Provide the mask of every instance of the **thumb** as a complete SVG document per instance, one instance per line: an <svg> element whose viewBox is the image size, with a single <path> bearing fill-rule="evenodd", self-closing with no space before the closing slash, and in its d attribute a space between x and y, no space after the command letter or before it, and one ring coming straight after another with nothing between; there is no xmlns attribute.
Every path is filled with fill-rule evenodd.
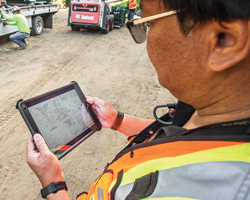
<svg viewBox="0 0 250 200"><path fill-rule="evenodd" d="M94 104L94 100L95 101L93 97L86 96L86 99L88 103L93 104Z"/></svg>
<svg viewBox="0 0 250 200"><path fill-rule="evenodd" d="M49 149L45 142L43 138L40 134L35 134L34 137L34 139L36 146L38 149L41 155L41 156L45 154L50 153Z"/></svg>

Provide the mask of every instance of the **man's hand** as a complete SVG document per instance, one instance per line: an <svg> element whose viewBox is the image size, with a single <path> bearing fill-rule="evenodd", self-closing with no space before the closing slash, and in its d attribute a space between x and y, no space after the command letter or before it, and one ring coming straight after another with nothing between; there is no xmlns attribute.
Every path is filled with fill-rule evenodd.
<svg viewBox="0 0 250 200"><path fill-rule="evenodd" d="M4 26L9 25L9 23L8 22L4 22L3 25Z"/></svg>
<svg viewBox="0 0 250 200"><path fill-rule="evenodd" d="M36 175L44 188L53 182L58 182L63 181L63 172L62 174L61 166L58 160L55 155L50 152L43 138L40 134L34 134L34 139L36 146L39 151L39 152L35 149L35 145L34 145L32 136L30 134L30 136L27 143L27 149L26 158L27 162Z"/></svg>
<svg viewBox="0 0 250 200"><path fill-rule="evenodd" d="M3 11L3 10L0 6L0 12Z"/></svg>
<svg viewBox="0 0 250 200"><path fill-rule="evenodd" d="M109 102L99 99L95 97L87 97L87 102L92 105L92 107L96 115L101 123L103 128L111 128L114 123L115 120L117 116L118 112Z"/></svg>

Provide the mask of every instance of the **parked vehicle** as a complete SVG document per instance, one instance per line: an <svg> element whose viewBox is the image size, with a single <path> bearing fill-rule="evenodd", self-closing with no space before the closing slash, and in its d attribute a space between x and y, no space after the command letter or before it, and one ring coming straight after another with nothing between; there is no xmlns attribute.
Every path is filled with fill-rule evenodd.
<svg viewBox="0 0 250 200"><path fill-rule="evenodd" d="M43 28L53 28L53 16L57 11L58 13L59 9L58 5L54 4L46 4L44 5L23 6L20 6L19 4L20 10L22 13L27 19L29 25L31 29L31 35L39 35L43 32ZM17 26L5 26L2 24L6 21L0 13L0 36L2 36L13 33L18 31L18 30ZM5 8L5 13L9 15L12 15L12 8Z"/></svg>
<svg viewBox="0 0 250 200"><path fill-rule="evenodd" d="M110 4L108 3L112 2L116 2L113 0L109 1L101 0L72 0L72 2L69 6L68 25L69 26L71 26L72 31L79 31L81 27L82 28L87 29L96 29L100 30L101 33L107 34L108 32L113 30L115 22L115 16L112 12L112 8Z"/></svg>
<svg viewBox="0 0 250 200"><path fill-rule="evenodd" d="M7 4L10 5L19 5L17 4L21 5L20 4L24 5L37 4L47 4L52 2L52 0L7 0Z"/></svg>

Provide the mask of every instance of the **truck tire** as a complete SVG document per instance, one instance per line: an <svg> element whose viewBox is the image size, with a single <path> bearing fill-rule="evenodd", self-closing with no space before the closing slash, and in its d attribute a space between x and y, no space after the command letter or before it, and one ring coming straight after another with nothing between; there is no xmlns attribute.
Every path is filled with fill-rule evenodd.
<svg viewBox="0 0 250 200"><path fill-rule="evenodd" d="M107 16L106 21L105 29L101 29L101 33L103 34L107 34L109 32L110 28L110 18L111 17Z"/></svg>
<svg viewBox="0 0 250 200"><path fill-rule="evenodd" d="M71 27L72 31L79 31L81 29L71 24Z"/></svg>
<svg viewBox="0 0 250 200"><path fill-rule="evenodd" d="M36 36L41 34L43 30L44 24L43 20L41 16L37 16L32 19L31 35Z"/></svg>
<svg viewBox="0 0 250 200"><path fill-rule="evenodd" d="M110 27L109 31L112 31L114 27L114 15L110 15Z"/></svg>

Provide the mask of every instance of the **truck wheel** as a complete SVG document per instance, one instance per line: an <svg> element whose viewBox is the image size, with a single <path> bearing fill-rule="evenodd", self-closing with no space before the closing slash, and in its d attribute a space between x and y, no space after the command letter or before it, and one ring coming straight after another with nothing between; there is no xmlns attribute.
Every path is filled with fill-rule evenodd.
<svg viewBox="0 0 250 200"><path fill-rule="evenodd" d="M43 30L44 25L43 20L41 16L37 16L32 19L31 35L32 35L36 36L41 34Z"/></svg>
<svg viewBox="0 0 250 200"><path fill-rule="evenodd" d="M109 32L110 28L110 19L108 16L106 19L106 25L105 29L101 29L101 33L103 34L107 34Z"/></svg>
<svg viewBox="0 0 250 200"><path fill-rule="evenodd" d="M114 15L110 15L110 27L109 31L112 31L114 27Z"/></svg>
<svg viewBox="0 0 250 200"><path fill-rule="evenodd" d="M81 29L73 25L71 25L72 32L73 31L79 31Z"/></svg>

